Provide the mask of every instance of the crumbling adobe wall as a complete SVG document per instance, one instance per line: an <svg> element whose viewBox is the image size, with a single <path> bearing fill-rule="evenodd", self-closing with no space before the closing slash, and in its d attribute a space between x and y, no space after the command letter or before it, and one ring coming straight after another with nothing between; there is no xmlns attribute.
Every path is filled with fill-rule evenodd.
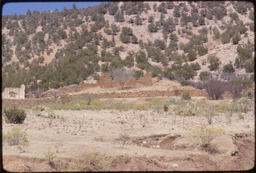
<svg viewBox="0 0 256 173"><path fill-rule="evenodd" d="M148 73L147 73L142 77L137 80L135 79L131 79L125 82L124 87L134 88L138 87L147 86L152 86L152 73L150 72ZM101 88L108 88L121 87L119 82L115 80L114 81L110 75L111 74L105 74L101 76L98 83Z"/></svg>
<svg viewBox="0 0 256 173"><path fill-rule="evenodd" d="M16 99L4 99L2 100L2 104L6 106L17 106L32 105L37 105L51 103L55 102L56 101L52 98L41 98L36 99L32 98L34 99L22 99L24 100Z"/></svg>
<svg viewBox="0 0 256 173"><path fill-rule="evenodd" d="M99 85L96 83L87 84L83 83L78 84L80 85L76 84L75 84L67 86L62 87L58 89L59 92L66 93L78 92L86 89L89 88L97 87Z"/></svg>
<svg viewBox="0 0 256 173"><path fill-rule="evenodd" d="M102 88L108 88L121 87L119 82L117 80L113 80L110 74L103 74L97 83L85 83L75 84L67 86L62 87L57 90L61 93L72 93L82 91L87 89L90 88L98 87L98 86ZM144 76L137 80L135 79L131 79L126 82L125 83L125 87L133 88L145 86L151 86L152 84L152 74L150 73L148 73L144 75ZM50 93L46 93L42 95L45 97L46 97L52 94Z"/></svg>
<svg viewBox="0 0 256 173"><path fill-rule="evenodd" d="M102 88L111 88L120 86L118 82L119 81L112 80L112 78L110 74L102 74L104 75L100 76L98 83L98 85Z"/></svg>
<svg viewBox="0 0 256 173"><path fill-rule="evenodd" d="M141 84L145 86L152 86L153 82L152 81L152 73L150 72L148 73L147 73L142 77L139 79L138 79L136 83Z"/></svg>

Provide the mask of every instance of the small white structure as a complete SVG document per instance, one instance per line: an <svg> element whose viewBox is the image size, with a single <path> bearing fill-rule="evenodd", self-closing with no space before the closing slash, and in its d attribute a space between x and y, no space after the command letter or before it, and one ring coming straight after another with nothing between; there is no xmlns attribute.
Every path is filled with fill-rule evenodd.
<svg viewBox="0 0 256 173"><path fill-rule="evenodd" d="M25 86L23 83L20 88L5 88L3 92L2 93L2 99L25 99Z"/></svg>

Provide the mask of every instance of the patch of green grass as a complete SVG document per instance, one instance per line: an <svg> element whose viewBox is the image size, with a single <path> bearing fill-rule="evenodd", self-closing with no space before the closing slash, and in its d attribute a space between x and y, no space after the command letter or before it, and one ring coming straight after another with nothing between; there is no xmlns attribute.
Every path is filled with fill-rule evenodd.
<svg viewBox="0 0 256 173"><path fill-rule="evenodd" d="M184 100L179 97L159 98L154 98L146 99L144 103L138 102L127 102L121 99L111 99L113 98L105 99L99 99L93 98L89 105L85 97L81 96L74 96L70 102L64 104L60 102L58 102L33 106L32 105L22 106L20 107L27 109L31 109L37 111L48 110L46 111L53 110L98 110L111 109L127 111L130 110L158 110L164 111L164 107L169 107L168 112L172 111L178 114L183 115L192 115L201 116L205 114L209 108L209 106L212 106L215 113L220 115L221 114L230 112L232 105L229 103L222 101L215 103L206 102L203 100L198 99ZM244 112L253 110L252 101L245 100L241 99L237 104L237 109L240 109L236 112Z"/></svg>
<svg viewBox="0 0 256 173"><path fill-rule="evenodd" d="M114 109L128 111L130 109L132 109L133 103L124 103L118 102L120 103L115 103L108 106L108 109Z"/></svg>
<svg viewBox="0 0 256 173"><path fill-rule="evenodd" d="M134 104L132 107L132 109L139 110L148 110L149 109L149 105L147 104Z"/></svg>

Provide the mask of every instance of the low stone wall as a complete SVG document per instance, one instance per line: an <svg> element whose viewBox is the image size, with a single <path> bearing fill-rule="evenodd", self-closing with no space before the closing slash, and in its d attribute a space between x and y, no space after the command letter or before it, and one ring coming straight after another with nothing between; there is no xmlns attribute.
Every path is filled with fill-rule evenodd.
<svg viewBox="0 0 256 173"><path fill-rule="evenodd" d="M90 96L96 98L129 98L148 97L169 96L181 96L183 92L188 92L192 97L195 96L205 96L207 95L205 91L206 90L181 90L163 91L159 91L156 90L152 91L147 91L129 92L118 93L114 92L110 93L92 94L82 94L79 96ZM3 105L14 106L34 105L38 105L42 104L53 103L57 101L52 97L50 98L41 98L35 99L37 98L23 99L24 100L18 99L3 99L2 102ZM70 101L72 98L72 96L68 96L66 97L61 99L61 102L63 103L67 102L64 100Z"/></svg>
<svg viewBox="0 0 256 173"><path fill-rule="evenodd" d="M164 91L159 91L153 90L155 91L146 91L130 92L116 93L114 92L110 93L92 94L82 94L80 95L86 96L90 96L100 98L129 98L146 97L150 97L167 96L181 96L184 92L188 92L192 97L195 96L207 96L207 92L206 94L205 90L182 90Z"/></svg>
<svg viewBox="0 0 256 173"><path fill-rule="evenodd" d="M56 101L52 98L40 98L36 99L32 98L34 99L2 99L2 104L8 106L17 106L32 105L37 105L51 103L55 102Z"/></svg>
<svg viewBox="0 0 256 173"><path fill-rule="evenodd" d="M200 90L196 89L190 90L182 90L176 89L178 90L173 90L169 91L165 90L164 91L156 90L146 91L128 92L130 91L119 93L114 92L110 93L104 93L94 94L92 93L80 94L80 96L90 96L96 98L130 98L149 97L170 96L180 96L184 93L187 92L193 97L207 97L207 94L205 90ZM25 99L2 99L2 104L5 105L11 106L28 105L37 105L56 102L56 100L52 97L50 98L41 98L35 99L37 98ZM72 97L71 95L64 95L66 96L60 99L61 103L65 103L71 101ZM223 95L223 98L232 98L230 93L225 92Z"/></svg>
<svg viewBox="0 0 256 173"><path fill-rule="evenodd" d="M99 85L98 83L84 84L86 83L82 83L78 84L75 84L59 88L58 91L60 93L70 93L82 91L86 89L91 88L98 87Z"/></svg>

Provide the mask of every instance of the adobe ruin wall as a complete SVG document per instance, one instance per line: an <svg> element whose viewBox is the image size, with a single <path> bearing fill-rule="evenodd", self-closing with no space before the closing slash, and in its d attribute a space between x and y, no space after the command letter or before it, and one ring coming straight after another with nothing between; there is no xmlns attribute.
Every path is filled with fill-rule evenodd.
<svg viewBox="0 0 256 173"><path fill-rule="evenodd" d="M2 93L2 99L25 99L25 86L23 83L20 88L5 88L3 92Z"/></svg>

